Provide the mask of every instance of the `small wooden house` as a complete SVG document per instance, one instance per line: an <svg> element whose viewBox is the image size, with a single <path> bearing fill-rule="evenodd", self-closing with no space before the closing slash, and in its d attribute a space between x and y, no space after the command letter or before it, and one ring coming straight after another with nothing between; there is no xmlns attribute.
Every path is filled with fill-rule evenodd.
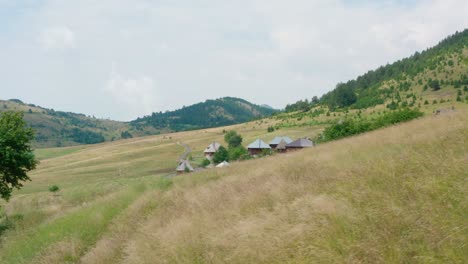
<svg viewBox="0 0 468 264"><path fill-rule="evenodd" d="M313 147L313 142L310 140L306 138L300 138L286 145L287 152L288 151L289 151L301 149L311 147Z"/></svg>
<svg viewBox="0 0 468 264"><path fill-rule="evenodd" d="M181 160L178 165L176 169L177 174L181 174L189 172L193 172L194 170L192 166L191 165L188 160Z"/></svg>
<svg viewBox="0 0 468 264"><path fill-rule="evenodd" d="M275 149L278 152L282 152L280 153L286 152L286 148L287 144L285 140L281 140L278 145L277 145Z"/></svg>
<svg viewBox="0 0 468 264"><path fill-rule="evenodd" d="M261 139L257 139L247 147L248 149L249 154L252 155L252 156L261 154L263 151L267 150L271 150L271 147L263 141Z"/></svg>
<svg viewBox="0 0 468 264"><path fill-rule="evenodd" d="M285 136L278 136L273 139L273 140L269 142L269 144L272 149L276 149L278 145L281 141L285 141L287 145L288 144L292 142L292 141L289 137Z"/></svg>
<svg viewBox="0 0 468 264"><path fill-rule="evenodd" d="M221 145L222 144L216 143L218 142L214 142L207 146L207 147L204 151L204 155L206 158L211 160L214 155L219 149Z"/></svg>

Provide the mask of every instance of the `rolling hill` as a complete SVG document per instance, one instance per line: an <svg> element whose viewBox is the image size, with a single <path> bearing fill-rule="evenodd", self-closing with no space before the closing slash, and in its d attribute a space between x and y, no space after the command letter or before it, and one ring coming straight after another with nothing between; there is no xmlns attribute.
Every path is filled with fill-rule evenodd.
<svg viewBox="0 0 468 264"><path fill-rule="evenodd" d="M214 100L210 100L177 110L158 113L129 122L122 122L105 119L100 119L80 114L53 110L30 104L26 104L17 99L7 100L0 100L0 111L24 111L24 118L29 125L35 129L36 133L35 147L56 147L98 143L120 139L180 131L236 124L271 115L275 110L266 107L258 106L241 99L227 97Z"/></svg>
<svg viewBox="0 0 468 264"><path fill-rule="evenodd" d="M268 116L275 112L273 108L266 106L259 106L242 99L230 97L226 97L214 100L209 100L170 112L164 112L154 113L150 116L143 117L129 123L137 129L149 126L159 129L167 129L171 131L181 131L205 128L223 126L247 122L253 119L257 119Z"/></svg>

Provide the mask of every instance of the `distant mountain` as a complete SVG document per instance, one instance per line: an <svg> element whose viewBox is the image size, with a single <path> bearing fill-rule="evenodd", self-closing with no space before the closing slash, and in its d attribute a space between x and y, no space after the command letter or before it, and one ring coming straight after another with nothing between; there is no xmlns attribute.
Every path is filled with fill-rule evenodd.
<svg viewBox="0 0 468 264"><path fill-rule="evenodd" d="M384 104L390 109L402 106L409 106L419 103L415 99L443 100L452 98L460 102L466 101L466 94L468 87L468 28L461 32L457 32L443 40L436 46L421 52L417 52L412 56L378 68L345 83L339 83L335 89L323 95L320 99L308 100L302 100L286 106L286 111L306 111L317 105L327 106L331 110L343 108L362 109Z"/></svg>
<svg viewBox="0 0 468 264"><path fill-rule="evenodd" d="M152 115L143 117L129 123L137 130L150 126L157 129L163 129L173 131L179 131L215 127L229 125L246 122L258 118L269 116L276 111L273 108L256 105L242 99L230 97L226 97L213 100L209 100L173 111L154 113Z"/></svg>
<svg viewBox="0 0 468 264"><path fill-rule="evenodd" d="M35 147L55 147L98 143L120 139L171 132L220 126L240 123L271 115L275 110L256 105L241 99L227 97L214 100L210 100L174 111L168 111L164 113L157 113L129 122L122 122L105 119L100 119L76 113L57 111L32 104L27 104L18 99L0 100L0 113L6 111L22 111L26 122L36 131Z"/></svg>

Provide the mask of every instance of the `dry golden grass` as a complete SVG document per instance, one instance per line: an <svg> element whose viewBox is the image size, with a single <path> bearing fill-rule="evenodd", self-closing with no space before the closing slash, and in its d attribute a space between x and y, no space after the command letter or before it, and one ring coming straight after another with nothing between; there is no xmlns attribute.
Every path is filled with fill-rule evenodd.
<svg viewBox="0 0 468 264"><path fill-rule="evenodd" d="M176 142L189 144L197 156L212 140L223 142L223 130L235 129L243 135L246 144L261 136L266 142L279 134L293 137L314 136L321 127L297 127L266 133L266 129L275 120L266 120L228 127L133 139L91 146L68 153L53 150L53 158L43 160L24 189L14 194L12 201L4 207L9 215L23 214L21 225L6 235L0 247L0 263L290 263L448 263L466 262L467 213L467 155L468 123L467 108L460 108L457 112L424 118L409 123L322 145L312 149L233 164L228 168L210 170L161 181L160 176L174 169L177 157L184 151ZM51 183L61 186L60 196L54 196L46 190Z"/></svg>
<svg viewBox="0 0 468 264"><path fill-rule="evenodd" d="M179 178L172 189L158 197L160 205L147 220L141 222L137 230L126 242L122 263L374 263L461 263L467 260L466 246L467 232L467 163L468 118L465 112L428 118L323 145L309 150L236 164L230 168L201 173L190 178Z"/></svg>

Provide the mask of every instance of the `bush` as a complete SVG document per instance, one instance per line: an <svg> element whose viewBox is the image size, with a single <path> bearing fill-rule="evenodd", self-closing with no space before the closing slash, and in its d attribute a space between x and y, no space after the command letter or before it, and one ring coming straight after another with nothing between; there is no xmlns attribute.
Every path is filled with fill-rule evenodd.
<svg viewBox="0 0 468 264"><path fill-rule="evenodd" d="M57 185L53 185L49 187L49 191L55 193L59 191L59 187Z"/></svg>
<svg viewBox="0 0 468 264"><path fill-rule="evenodd" d="M206 167L210 165L211 163L211 161L205 158L201 163L202 168L203 167Z"/></svg>
<svg viewBox="0 0 468 264"><path fill-rule="evenodd" d="M220 163L224 161L229 161L229 156L228 152L226 148L222 146L220 146L218 150L214 155L213 158L213 162L216 164Z"/></svg>
<svg viewBox="0 0 468 264"><path fill-rule="evenodd" d="M229 148L228 153L229 160L233 161L234 160L238 160L242 158L244 156L248 154L247 150L243 146L239 146L234 148Z"/></svg>
<svg viewBox="0 0 468 264"><path fill-rule="evenodd" d="M267 132L270 132L268 133L273 132L275 131L275 128L272 126L270 126L267 128Z"/></svg>
<svg viewBox="0 0 468 264"><path fill-rule="evenodd" d="M326 128L315 140L317 142L325 142L342 138L349 136L358 134L384 127L417 118L424 114L418 110L413 110L406 108L398 111L393 111L382 115L374 119L367 120L363 119L348 119L340 123L331 126Z"/></svg>

